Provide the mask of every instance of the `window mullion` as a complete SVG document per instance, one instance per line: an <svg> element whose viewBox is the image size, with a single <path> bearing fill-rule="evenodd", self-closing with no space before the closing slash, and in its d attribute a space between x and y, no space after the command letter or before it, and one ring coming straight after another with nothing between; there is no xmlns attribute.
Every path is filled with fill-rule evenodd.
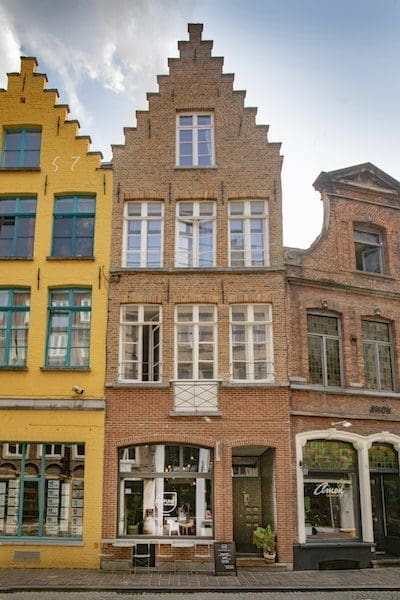
<svg viewBox="0 0 400 600"><path fill-rule="evenodd" d="M250 218L246 217L244 220L244 225L243 229L244 235L244 266L251 266L251 239Z"/></svg>
<svg viewBox="0 0 400 600"><path fill-rule="evenodd" d="M382 389L381 380L381 367L379 353L379 344L380 343L376 342L374 343L375 349L374 348L375 358L376 371L377 381L377 387L380 391Z"/></svg>
<svg viewBox="0 0 400 600"><path fill-rule="evenodd" d="M141 227L141 233L140 256L140 267L147 267L147 252L148 238L147 240L148 232L148 222L147 218L142 218Z"/></svg>

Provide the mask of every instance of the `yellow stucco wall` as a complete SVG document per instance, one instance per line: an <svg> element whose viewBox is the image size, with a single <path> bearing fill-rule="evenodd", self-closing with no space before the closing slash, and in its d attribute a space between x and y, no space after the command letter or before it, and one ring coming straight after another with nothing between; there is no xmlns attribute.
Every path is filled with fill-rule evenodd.
<svg viewBox="0 0 400 600"><path fill-rule="evenodd" d="M0 169L0 196L36 195L37 203L33 258L28 260L0 259L0 288L24 287L30 289L30 313L27 364L27 370L0 369L0 440L6 442L78 442L86 444L85 491L83 543L77 546L45 542L40 545L41 563L17 563L12 560L15 549L20 549L21 542L7 544L4 537L0 539L0 566L33 566L96 567L99 563L99 548L101 536L101 508L104 431L104 388L110 234L112 176L111 169L102 167L100 153L89 153L89 139L78 135L79 123L67 120L68 106L59 104L57 90L46 90L46 76L36 73L36 59L24 58L21 63L21 72L9 75L7 90L0 90L0 145L2 149L4 127L41 127L40 170ZM91 289L92 299L90 341L90 370L44 370L45 362L49 288L87 287ZM94 259L47 259L51 253L54 199L59 194L92 194L96 196ZM84 388L84 393L78 397L72 390L73 384ZM39 548L24 542L22 549ZM96 405L97 410L87 409L91 402ZM83 401L85 408L77 407L77 401ZM46 408L36 409L36 402ZM21 406L27 402L29 409Z"/></svg>
<svg viewBox="0 0 400 600"><path fill-rule="evenodd" d="M6 439L42 442L50 441L85 443L85 480L83 531L82 541L68 543L61 541L41 541L33 542L25 537L22 541L8 543L4 537L0 539L0 567L74 568L95 568L99 566L101 531L102 464L104 436L104 411L48 410L34 410L9 410L0 412L1 420L0 429L3 440L6 432ZM15 551L32 551L41 553L39 562L19 562L14 560Z"/></svg>

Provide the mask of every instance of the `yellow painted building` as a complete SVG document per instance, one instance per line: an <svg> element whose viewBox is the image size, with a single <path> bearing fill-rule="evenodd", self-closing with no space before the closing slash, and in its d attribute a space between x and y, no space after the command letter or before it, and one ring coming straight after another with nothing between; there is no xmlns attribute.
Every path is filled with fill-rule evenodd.
<svg viewBox="0 0 400 600"><path fill-rule="evenodd" d="M37 64L35 58L22 58L20 73L9 73L7 90L0 90L0 468L0 567L95 567L99 566L104 428L104 387L112 177L110 166L101 164L101 153L89 151L90 138L78 135L79 123L68 119L68 106L58 103L58 91L46 88L46 76L36 72Z"/></svg>

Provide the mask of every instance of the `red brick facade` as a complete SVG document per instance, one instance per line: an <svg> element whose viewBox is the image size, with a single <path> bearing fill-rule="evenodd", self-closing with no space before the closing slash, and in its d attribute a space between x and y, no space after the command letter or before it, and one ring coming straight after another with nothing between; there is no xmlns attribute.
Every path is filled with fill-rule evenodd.
<svg viewBox="0 0 400 600"><path fill-rule="evenodd" d="M131 445L172 443L210 448L214 453L212 514L215 540L231 541L233 533L232 449L237 448L240 455L246 455L245 447L251 447L250 454L272 449L273 457L267 477L271 499L269 515L276 529L279 560L290 564L292 560L292 497L287 491L291 486L288 383L287 379L284 290L285 286L283 263L280 174L282 159L279 153L280 144L267 141L267 127L255 124L256 109L244 107L245 92L233 90L233 75L222 73L223 58L211 57L212 42L201 40L202 25L189 25L189 41L179 42L180 57L169 61L169 75L158 76L159 92L148 96L150 110L137 112L137 127L125 129L125 145L113 147L114 187L110 301L109 308L104 513L103 539L105 547L121 538L129 543L130 536L118 535L118 448ZM182 415L174 404L174 339L174 307L181 305L215 305L217 318L217 368L214 376L217 386L217 410L209 412L198 410ZM160 306L162 310L161 354L162 376L160 383L120 382L118 372L120 307L127 304ZM273 328L273 377L267 381L233 381L230 353L229 312L231 305L271 305ZM216 205L216 229L215 266L208 268L176 268L174 259L176 206L179 201L210 201ZM124 206L127 201L161 202L164 210L163 265L154 269L121 267L124 229L123 222ZM229 201L258 200L265 202L268 207L267 259L263 266L229 267L228 213ZM176 167L176 124L177 114L206 113L212 115L214 126L215 160L209 167Z"/></svg>
<svg viewBox="0 0 400 600"><path fill-rule="evenodd" d="M399 369L398 356L395 351L398 346L398 334L400 266L399 242L400 214L400 184L372 165L369 163L338 171L321 174L314 185L321 193L324 204L325 220L323 232L308 251L286 250L288 285L289 378L291 385L292 460L297 467L297 478L303 479L302 452L300 447L319 430L319 439L344 440L352 444L358 451L358 467L360 506L360 526L356 538L367 545L374 541L382 551L398 552L395 523L379 542L376 522L383 507L374 506L374 498L370 494L369 480L382 475L368 467L368 450L374 442L390 445L398 452L400 448ZM313 379L309 370L310 348L307 340L308 332L307 317L310 313L338 318L341 349L341 381L339 385L329 385L316 381L318 374ZM365 355L366 335L362 327L362 322L382 325L390 335L384 351L391 347L390 366L380 363L382 382L375 381L369 375L377 357L369 356L369 364ZM370 236L363 252L357 244L358 230ZM299 540L312 543L313 539L301 532L302 516L297 515ZM345 556L338 544L326 559L339 560ZM351 421L351 427L343 428L342 420ZM372 257L372 263L368 265L368 251ZM360 549L354 551L355 557Z"/></svg>

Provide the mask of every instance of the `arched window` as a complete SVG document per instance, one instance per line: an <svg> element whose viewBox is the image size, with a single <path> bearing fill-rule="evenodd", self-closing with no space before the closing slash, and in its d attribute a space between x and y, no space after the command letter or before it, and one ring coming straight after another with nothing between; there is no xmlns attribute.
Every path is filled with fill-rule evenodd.
<svg viewBox="0 0 400 600"><path fill-rule="evenodd" d="M119 523L118 532L119 536L129 536L148 535L154 537L187 535L191 536L212 537L213 532L212 503L212 451L207 448L174 444L151 444L119 448Z"/></svg>
<svg viewBox="0 0 400 600"><path fill-rule="evenodd" d="M346 442L320 439L308 441L304 447L303 458L304 486L305 526L309 542L329 542L335 540L341 540L352 539L360 537L360 519L358 477L357 452L351 444Z"/></svg>

